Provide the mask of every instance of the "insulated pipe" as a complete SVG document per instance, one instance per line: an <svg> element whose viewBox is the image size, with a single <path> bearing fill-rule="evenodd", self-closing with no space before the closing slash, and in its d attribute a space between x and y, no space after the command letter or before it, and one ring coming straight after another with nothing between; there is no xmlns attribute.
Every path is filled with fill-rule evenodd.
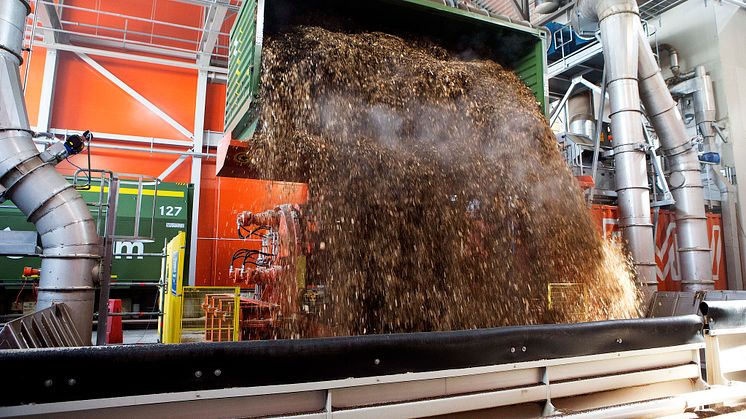
<svg viewBox="0 0 746 419"><path fill-rule="evenodd" d="M607 85L610 101L610 113L616 172L616 185L620 215L619 219L622 235L632 256L637 273L638 284L648 300L657 288L655 255L646 159L646 143L642 129L642 116L638 86L638 35L642 30L637 4L634 0L581 0L576 7L580 18L599 22L604 49L605 65L608 80Z"/></svg>
<svg viewBox="0 0 746 419"><path fill-rule="evenodd" d="M682 291L712 290L715 286L712 277L711 258L700 165L697 151L686 131L680 112L669 91L645 34L641 29L637 34L639 49L639 76L641 97L651 122L661 141L663 151L666 156L670 172L669 183L675 202L678 252L681 270Z"/></svg>
<svg viewBox="0 0 746 419"><path fill-rule="evenodd" d="M21 62L21 51L26 17L30 12L30 7L26 0L4 0L0 6L0 182L5 194L35 225L40 235L43 249L37 305L37 310L44 309L57 302L65 303L69 307L72 319L83 341L90 343L94 303L93 270L98 264L100 252L100 239L96 231L96 225L81 195L50 164L43 162L33 141L21 88L19 69Z"/></svg>

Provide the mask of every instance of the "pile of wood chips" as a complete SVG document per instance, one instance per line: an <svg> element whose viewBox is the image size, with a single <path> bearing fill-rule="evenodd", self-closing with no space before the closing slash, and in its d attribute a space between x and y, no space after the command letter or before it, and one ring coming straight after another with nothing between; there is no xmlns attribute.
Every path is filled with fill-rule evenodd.
<svg viewBox="0 0 746 419"><path fill-rule="evenodd" d="M404 39L384 33L343 33L312 26L298 26L264 40L260 128L251 145L250 157L262 178L307 181L317 247L307 266L310 281L326 285L327 303L320 319L324 327L295 331L294 335L350 335L481 328L499 326L628 318L637 316L639 300L629 263L620 250L604 242L594 227L581 192L558 151L554 137L533 95L514 73L491 61L466 61L423 39ZM550 292L552 288L565 290L550 306Z"/></svg>

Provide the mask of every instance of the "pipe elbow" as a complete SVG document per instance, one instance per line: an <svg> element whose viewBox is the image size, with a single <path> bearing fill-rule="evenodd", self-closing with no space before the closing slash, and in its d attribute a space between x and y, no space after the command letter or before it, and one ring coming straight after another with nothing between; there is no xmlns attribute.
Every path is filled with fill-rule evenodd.
<svg viewBox="0 0 746 419"><path fill-rule="evenodd" d="M664 43L664 44L659 45L659 49L667 52L669 56L669 67L674 77L680 77L680 66L678 56L678 52L676 48L669 44Z"/></svg>
<svg viewBox="0 0 746 419"><path fill-rule="evenodd" d="M576 7L577 13L579 17L588 21L599 22L610 16L615 14L626 13L639 14L639 9L635 0L580 0Z"/></svg>

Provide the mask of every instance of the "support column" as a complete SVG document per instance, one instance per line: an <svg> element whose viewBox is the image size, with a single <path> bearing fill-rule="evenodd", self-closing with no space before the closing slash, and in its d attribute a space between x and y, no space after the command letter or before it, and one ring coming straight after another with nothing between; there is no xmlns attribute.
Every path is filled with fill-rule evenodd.
<svg viewBox="0 0 746 419"><path fill-rule="evenodd" d="M53 109L54 97L58 59L58 51L49 48L46 53L46 58L42 82L39 107L39 112L37 122L37 131L42 132L49 132L51 128L51 121Z"/></svg>
<svg viewBox="0 0 746 419"><path fill-rule="evenodd" d="M190 234L188 283L191 287L196 285L196 268L200 202L201 188L202 164L202 157L199 155L192 155L191 181L194 187L192 208ZM208 73L204 70L200 70L198 76L194 128L194 146L193 150L198 153L202 152L204 140L204 127L206 96Z"/></svg>

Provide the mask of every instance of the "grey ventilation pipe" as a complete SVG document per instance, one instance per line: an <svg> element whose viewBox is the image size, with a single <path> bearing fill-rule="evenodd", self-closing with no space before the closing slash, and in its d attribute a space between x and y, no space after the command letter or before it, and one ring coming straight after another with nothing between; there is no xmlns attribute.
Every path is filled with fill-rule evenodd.
<svg viewBox="0 0 746 419"><path fill-rule="evenodd" d="M689 291L713 288L708 236L698 154L686 132L680 113L668 90L642 28L636 0L580 0L577 6L577 15L580 20L599 21L609 81L608 86L610 98L612 131L614 135L615 162L621 227L645 289L652 292L656 285L652 229L649 212L649 197L640 104L644 104L650 120L659 136L671 171L669 181L676 204L677 241L682 275L682 288Z"/></svg>
<svg viewBox="0 0 746 419"><path fill-rule="evenodd" d="M616 172L616 186L618 195L620 228L634 261L638 276L638 283L647 298L657 289L656 266L654 255L654 244L646 160L646 142L643 134L641 109L638 85L638 38L642 30L636 0L580 0L577 5L577 16L583 20L599 22L604 49L610 102L610 113Z"/></svg>
<svg viewBox="0 0 746 419"><path fill-rule="evenodd" d="M678 252L681 269L681 282L683 291L696 291L713 289L712 268L700 165L697 149L688 135L679 110L669 91L645 34L641 30L638 34L639 56L639 75L642 100L651 121L660 139L670 170L669 183L675 202Z"/></svg>
<svg viewBox="0 0 746 419"><path fill-rule="evenodd" d="M100 253L100 241L94 221L82 197L54 168L51 164L42 159L33 141L22 91L19 70L22 59L22 49L26 19L31 7L26 0L3 0L0 6L0 191L18 207L36 226L41 238L43 250L37 306L37 310L48 307L54 302L64 302L69 307L76 327L84 342L91 342L91 334L94 302L93 271L97 267Z"/></svg>

